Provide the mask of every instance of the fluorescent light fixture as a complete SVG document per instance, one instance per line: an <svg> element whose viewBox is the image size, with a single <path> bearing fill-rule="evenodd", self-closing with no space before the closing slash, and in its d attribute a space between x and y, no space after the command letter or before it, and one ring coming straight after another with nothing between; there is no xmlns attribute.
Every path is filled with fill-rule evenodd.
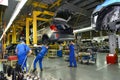
<svg viewBox="0 0 120 80"><path fill-rule="evenodd" d="M77 33L89 31L94 29L94 27L85 27L87 28L78 29L73 31L73 33Z"/></svg>
<svg viewBox="0 0 120 80"><path fill-rule="evenodd" d="M27 1L28 0L21 0L17 5L14 11L14 13L13 13L11 18L7 26L2 35L0 39L0 42L2 40L3 36L7 31L10 27L17 16L22 8L25 4Z"/></svg>
<svg viewBox="0 0 120 80"><path fill-rule="evenodd" d="M8 0L0 0L0 5L8 6Z"/></svg>

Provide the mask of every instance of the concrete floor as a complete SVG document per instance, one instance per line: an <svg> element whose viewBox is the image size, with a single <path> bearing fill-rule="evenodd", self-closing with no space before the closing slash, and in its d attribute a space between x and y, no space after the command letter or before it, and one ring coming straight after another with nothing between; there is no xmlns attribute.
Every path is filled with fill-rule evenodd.
<svg viewBox="0 0 120 80"><path fill-rule="evenodd" d="M57 58L53 59L45 58L43 61L43 72L39 72L40 76L41 76L42 80L120 80L120 64L116 64L114 65L110 64L106 64L105 58L106 56L105 52L104 54L102 53L98 53L97 56L97 63L95 64L85 65L87 64L80 64L80 62L78 62L78 67L76 68L70 68L68 67L69 63L67 62L62 58ZM30 61L34 58L29 58L28 61L31 65L32 61ZM38 67L38 71L39 69L39 65L37 65Z"/></svg>
<svg viewBox="0 0 120 80"><path fill-rule="evenodd" d="M39 66L37 63L38 76L39 74L42 79L40 80L120 80L120 64L110 65L112 64L106 64L105 58L106 56L105 52L104 54L102 53L98 53L97 56L97 63L95 64L85 65L87 64L80 64L80 62L76 63L78 64L78 67L76 68L70 68L68 67L69 63L67 62L62 58L48 59L50 58L44 58L43 63L43 70L41 73L39 70ZM30 69L30 67L31 63L32 65L33 57L29 57L28 60L28 64Z"/></svg>

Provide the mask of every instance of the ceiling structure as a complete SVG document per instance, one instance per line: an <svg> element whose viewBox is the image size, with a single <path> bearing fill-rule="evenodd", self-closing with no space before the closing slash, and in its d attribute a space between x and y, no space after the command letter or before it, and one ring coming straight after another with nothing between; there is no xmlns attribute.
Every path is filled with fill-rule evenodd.
<svg viewBox="0 0 120 80"><path fill-rule="evenodd" d="M88 27L91 25L91 15L95 7L101 3L103 1L101 0L69 0L67 1L74 4L74 7L75 5L78 11L76 13L78 14L72 18L74 19L71 19L70 23L72 24L74 29L78 29Z"/></svg>
<svg viewBox="0 0 120 80"><path fill-rule="evenodd" d="M3 23L4 24L3 22L7 23L5 24L7 25L14 11L14 9L15 9L18 2L18 0L8 0L8 5L10 6L6 6L0 5L0 36L1 36L4 30L3 27L4 27Z"/></svg>
<svg viewBox="0 0 120 80"><path fill-rule="evenodd" d="M25 6L24 6L19 14L15 20L14 23L16 23L19 25L24 27L25 26L25 22L24 22L26 18L26 17L30 17L34 14L31 13L34 11L43 11L48 10L46 11L56 12L60 10L66 10L66 9L72 12L73 14L73 15L70 21L69 20L69 24L74 28L72 29L78 29L86 27L89 27L91 23L90 20L91 22L91 14L96 6L100 4L100 3L104 1L102 0L28 0ZM16 6L19 1L20 0L7 0L9 1L9 5L6 10L4 14L3 19L6 23L7 25L12 15L14 10L15 10ZM40 16L48 18L48 16L42 15ZM21 22L21 21L24 23L19 23L16 22ZM43 23L45 23L41 21L40 24ZM55 5L54 5L55 3L57 4ZM49 23L45 24L46 25ZM55 2L59 2L57 3Z"/></svg>

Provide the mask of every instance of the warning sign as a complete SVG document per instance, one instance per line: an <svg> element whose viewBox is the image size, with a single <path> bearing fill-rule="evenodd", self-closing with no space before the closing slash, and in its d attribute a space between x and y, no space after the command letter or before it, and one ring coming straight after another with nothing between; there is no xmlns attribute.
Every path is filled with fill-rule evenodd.
<svg viewBox="0 0 120 80"><path fill-rule="evenodd" d="M0 0L0 5L8 6L8 0Z"/></svg>

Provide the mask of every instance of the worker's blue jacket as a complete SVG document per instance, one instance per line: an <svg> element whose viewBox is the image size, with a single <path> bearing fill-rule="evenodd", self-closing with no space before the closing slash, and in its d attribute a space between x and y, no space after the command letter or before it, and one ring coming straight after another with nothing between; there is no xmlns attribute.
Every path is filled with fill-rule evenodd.
<svg viewBox="0 0 120 80"><path fill-rule="evenodd" d="M30 48L25 44L18 44L16 48L17 50L18 62L19 65L22 65L26 57L28 52L29 52Z"/></svg>
<svg viewBox="0 0 120 80"><path fill-rule="evenodd" d="M75 54L74 53L74 45L72 44L70 44L69 48L70 52L69 56L70 54L70 58L74 58Z"/></svg>
<svg viewBox="0 0 120 80"><path fill-rule="evenodd" d="M36 64L39 60L40 69L42 69L42 60L43 58L46 54L48 50L49 49L44 46L43 47L42 45L41 50L37 56L36 57L33 64L34 64L34 69L36 69Z"/></svg>
<svg viewBox="0 0 120 80"><path fill-rule="evenodd" d="M37 56L39 56L43 58L47 52L48 50L49 49L44 46L43 47L42 45L41 50Z"/></svg>

